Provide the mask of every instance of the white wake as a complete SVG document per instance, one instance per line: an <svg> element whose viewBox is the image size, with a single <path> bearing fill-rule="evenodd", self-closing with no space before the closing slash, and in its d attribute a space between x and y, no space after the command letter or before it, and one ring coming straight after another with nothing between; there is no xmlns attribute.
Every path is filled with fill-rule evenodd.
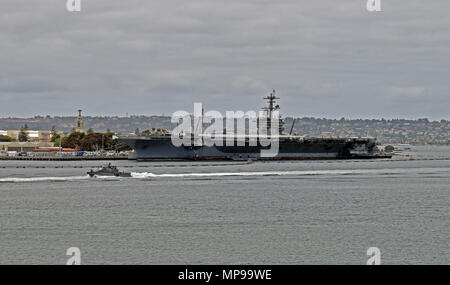
<svg viewBox="0 0 450 285"><path fill-rule="evenodd" d="M205 173L190 173L168 174L156 174L148 172L136 173L132 173L132 177L141 179L146 178L172 178L195 177L215 177L238 176L296 176L319 175L342 175L357 174L372 173L378 170L365 169L367 170L316 170L294 171L276 171L254 172L227 172Z"/></svg>
<svg viewBox="0 0 450 285"><path fill-rule="evenodd" d="M12 177L4 178L0 178L0 183L4 182L5 183L11 183L18 182L16 183L25 182L37 182L56 181L54 182L61 181L69 181L84 180L89 179L88 175L84 176L79 176L59 177L40 177L20 178Z"/></svg>
<svg viewBox="0 0 450 285"><path fill-rule="evenodd" d="M88 175L82 176L54 177L41 177L19 178L16 177L0 178L0 183L28 182L59 181L75 181L93 179L103 179L107 180L112 179L126 179L173 178L190 178L213 177L265 176L307 176L330 175L362 175L366 174L379 175L389 175L418 173L423 174L437 174L445 170L439 168L399 168L395 169L364 169L332 170L313 170L291 171L272 171L250 172L233 172L189 173L169 173L157 174L149 172L131 172L132 177L130 178L103 176L96 176L91 179Z"/></svg>

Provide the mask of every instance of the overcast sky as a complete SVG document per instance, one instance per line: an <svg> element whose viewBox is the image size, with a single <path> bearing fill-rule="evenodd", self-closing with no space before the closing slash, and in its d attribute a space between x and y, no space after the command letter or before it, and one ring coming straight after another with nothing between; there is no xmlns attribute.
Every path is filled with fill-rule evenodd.
<svg viewBox="0 0 450 285"><path fill-rule="evenodd" d="M0 116L74 115L80 107L87 115L170 114L178 109L192 112L194 102L203 102L206 110L256 110L262 106L262 98L275 88L278 92L283 115L309 116L332 118L413 118L450 119L450 0L382 0L382 12L369 13L366 9L366 0L278 0L82 0L82 12L67 13L65 0L2 0L0 6Z"/></svg>

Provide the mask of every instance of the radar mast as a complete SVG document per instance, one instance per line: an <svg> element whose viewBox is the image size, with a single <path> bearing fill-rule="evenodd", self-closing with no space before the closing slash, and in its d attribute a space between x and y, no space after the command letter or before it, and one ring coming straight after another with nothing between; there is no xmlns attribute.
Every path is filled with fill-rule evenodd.
<svg viewBox="0 0 450 285"><path fill-rule="evenodd" d="M265 112L265 116L266 114L268 119L267 122L267 126L269 132L271 125L271 121L273 117L273 112L279 110L280 110L280 106L277 104L276 100L280 99L280 98L276 96L276 92L274 89L268 96L264 97L265 101L266 99L268 104L267 106L262 108ZM284 126L284 121L279 116L278 121L279 119L279 134L283 134L282 133L284 129L283 124Z"/></svg>

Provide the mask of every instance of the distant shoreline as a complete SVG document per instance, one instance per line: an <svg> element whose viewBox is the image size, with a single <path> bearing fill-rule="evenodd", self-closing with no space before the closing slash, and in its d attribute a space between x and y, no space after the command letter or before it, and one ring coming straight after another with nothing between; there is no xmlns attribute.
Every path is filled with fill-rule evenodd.
<svg viewBox="0 0 450 285"><path fill-rule="evenodd" d="M292 129L294 133L312 137L316 136L337 137L375 137L382 145L408 143L416 145L450 145L450 120L433 121L426 119L409 120L405 119L392 119L388 120L382 119L330 119L305 117L297 118ZM109 129L118 134L128 134L155 128L172 130L176 127L171 122L171 118L167 116L136 116L120 117L116 116L102 117L83 116L85 129L92 129L96 132L103 132ZM75 127L76 117L44 117L38 116L34 118L0 118L0 130L19 130L23 125L27 124L30 130L51 130L53 125L58 132L69 132ZM286 131L291 129L294 120L292 116L288 116L284 118Z"/></svg>

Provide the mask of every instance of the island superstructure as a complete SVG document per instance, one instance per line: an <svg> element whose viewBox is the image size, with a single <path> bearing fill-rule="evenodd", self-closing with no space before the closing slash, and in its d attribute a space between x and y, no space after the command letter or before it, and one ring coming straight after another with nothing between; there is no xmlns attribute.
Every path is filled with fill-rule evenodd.
<svg viewBox="0 0 450 285"><path fill-rule="evenodd" d="M135 159L142 161L149 160L278 160L327 159L359 159L382 158L391 158L380 153L375 138L335 138L309 137L296 135L292 135L292 127L290 133L284 133L284 123L282 119L278 119L279 129L279 133L270 135L276 135L278 140L278 149L277 154L271 157L266 157L261 155L261 151L268 148L259 142L255 145L250 143L250 135L244 139L245 144L240 146L237 142L230 146L228 144L218 145L209 145L205 144L197 145L189 144L177 146L172 143L170 131L160 132L143 136L136 135L119 137L119 139L131 147L135 153ZM271 118L274 111L278 111L280 108L276 101L278 98L273 91L270 95L264 98L269 102L267 106L263 108L264 112ZM184 135L193 137L193 134L184 134ZM270 118L267 124L270 127Z"/></svg>

